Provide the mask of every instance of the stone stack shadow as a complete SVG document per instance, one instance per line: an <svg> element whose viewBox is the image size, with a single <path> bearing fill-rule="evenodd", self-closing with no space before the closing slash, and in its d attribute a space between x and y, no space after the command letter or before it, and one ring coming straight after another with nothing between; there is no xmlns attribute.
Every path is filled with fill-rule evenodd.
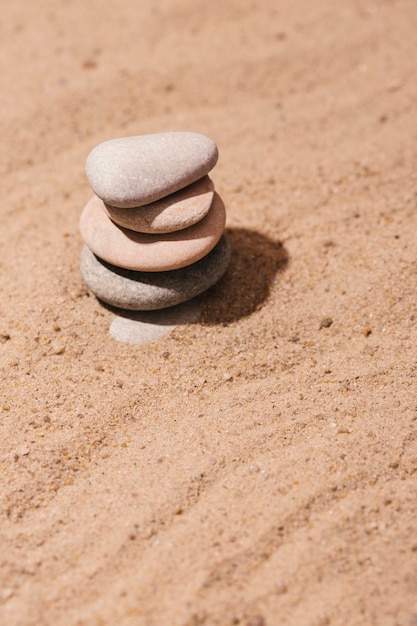
<svg viewBox="0 0 417 626"><path fill-rule="evenodd" d="M242 228L233 228L225 230L231 249L231 260L228 268L221 280L202 297L202 311L201 322L206 325L227 325L250 315L261 308L270 295L272 286L277 277L287 268L289 261L289 255L282 242L270 238L256 231Z"/></svg>

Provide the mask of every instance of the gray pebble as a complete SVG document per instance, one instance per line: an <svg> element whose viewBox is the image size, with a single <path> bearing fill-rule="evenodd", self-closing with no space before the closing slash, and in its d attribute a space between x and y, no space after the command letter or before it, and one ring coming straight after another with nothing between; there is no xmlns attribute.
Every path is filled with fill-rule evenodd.
<svg viewBox="0 0 417 626"><path fill-rule="evenodd" d="M206 175L217 163L218 153L216 145L210 138L195 132L167 132L114 139L100 144L93 149L87 158L86 173L90 184L95 193L106 203L112 206L122 208L134 208L154 202L191 184Z"/></svg>
<svg viewBox="0 0 417 626"><path fill-rule="evenodd" d="M119 268L98 258L85 245L82 251L80 265L82 277L88 288L102 301L117 308L140 311L163 309L186 301L204 292L218 281L226 270L230 259L230 248L226 238L223 235L219 242L207 256L193 264L180 269L162 272L141 272Z"/></svg>

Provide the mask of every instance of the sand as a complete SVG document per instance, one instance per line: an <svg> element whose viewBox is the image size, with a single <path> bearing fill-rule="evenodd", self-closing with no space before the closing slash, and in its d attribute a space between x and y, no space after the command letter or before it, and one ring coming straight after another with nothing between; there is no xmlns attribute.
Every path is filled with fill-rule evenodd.
<svg viewBox="0 0 417 626"><path fill-rule="evenodd" d="M15 2L2 4L0 75L2 99L0 126L1 223L0 382L0 624L7 626L234 626L415 626L417 622L417 419L416 389L417 241L416 8L413 0L281 0L208 2L200 0ZM85 158L96 144L118 136L187 129L213 137L221 157L211 176L228 209L227 230L234 254L226 276L201 299L202 317L142 346L116 342L108 330L115 316L86 291L79 274L79 214L91 194L84 172Z"/></svg>

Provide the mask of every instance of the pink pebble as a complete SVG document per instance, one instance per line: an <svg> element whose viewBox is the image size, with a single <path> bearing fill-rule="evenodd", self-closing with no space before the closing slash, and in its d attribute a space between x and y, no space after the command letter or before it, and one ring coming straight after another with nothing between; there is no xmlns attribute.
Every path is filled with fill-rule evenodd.
<svg viewBox="0 0 417 626"><path fill-rule="evenodd" d="M111 219L120 226L139 232L152 234L157 233L168 233L187 228L202 220L207 214L213 201L214 193L214 185L209 177L205 176L198 181L186 187L179 191L153 203L134 208L121 208L102 203L103 208Z"/></svg>
<svg viewBox="0 0 417 626"><path fill-rule="evenodd" d="M220 197L215 192L213 203L206 217L191 227L171 233L154 235L135 232L116 225L106 214L101 201L97 196L93 196L85 206L80 218L80 229L81 235L86 244L94 254L103 260L118 267L140 271L159 272L182 268L199 260L209 253L221 238L225 225L225 207Z"/></svg>

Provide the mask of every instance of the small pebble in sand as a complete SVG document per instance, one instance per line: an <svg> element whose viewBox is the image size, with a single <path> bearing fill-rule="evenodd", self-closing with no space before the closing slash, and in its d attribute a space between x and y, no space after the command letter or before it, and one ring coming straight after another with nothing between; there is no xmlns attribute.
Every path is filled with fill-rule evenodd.
<svg viewBox="0 0 417 626"><path fill-rule="evenodd" d="M319 328L321 329L325 328L329 328L333 323L333 322L332 318L328 317L326 317L321 320Z"/></svg>
<svg viewBox="0 0 417 626"><path fill-rule="evenodd" d="M28 446L24 445L23 445L16 450L16 455L21 456L26 456L29 454L30 450Z"/></svg>
<svg viewBox="0 0 417 626"><path fill-rule="evenodd" d="M65 344L61 341L57 340L51 343L51 347L53 354L58 355L60 355L64 353L66 348Z"/></svg>

